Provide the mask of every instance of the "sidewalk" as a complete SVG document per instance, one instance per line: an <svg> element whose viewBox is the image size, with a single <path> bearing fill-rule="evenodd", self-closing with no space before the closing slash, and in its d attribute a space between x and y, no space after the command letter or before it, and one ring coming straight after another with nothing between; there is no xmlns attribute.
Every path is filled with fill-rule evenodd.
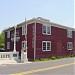
<svg viewBox="0 0 75 75"><path fill-rule="evenodd" d="M0 60L0 65L12 64L23 64L32 63L28 61L21 63L20 63L15 60Z"/></svg>

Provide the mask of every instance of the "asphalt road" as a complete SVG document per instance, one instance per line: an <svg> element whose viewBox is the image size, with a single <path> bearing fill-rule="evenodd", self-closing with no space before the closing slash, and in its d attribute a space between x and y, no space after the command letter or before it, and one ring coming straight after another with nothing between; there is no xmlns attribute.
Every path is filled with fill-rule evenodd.
<svg viewBox="0 0 75 75"><path fill-rule="evenodd" d="M21 64L7 65L0 65L0 75L75 75L74 70L75 70L74 65L75 67L75 58L66 58L66 59L52 60L45 62L36 62L25 64Z"/></svg>

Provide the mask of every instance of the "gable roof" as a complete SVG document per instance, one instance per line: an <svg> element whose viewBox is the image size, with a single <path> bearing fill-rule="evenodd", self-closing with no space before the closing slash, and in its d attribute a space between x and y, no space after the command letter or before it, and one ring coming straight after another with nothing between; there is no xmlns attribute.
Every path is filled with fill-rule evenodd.
<svg viewBox="0 0 75 75"><path fill-rule="evenodd" d="M49 25L60 28L64 29L68 29L74 31L75 31L75 29L70 27L59 24L52 22L49 21L49 20L39 17L35 18L33 18L29 20L26 21L27 25L35 22L38 23ZM20 27L22 27L22 25L25 25L25 22L24 22L17 24L17 28ZM9 27L9 28L5 30L5 32L11 30L15 29L14 28L14 25L13 27Z"/></svg>

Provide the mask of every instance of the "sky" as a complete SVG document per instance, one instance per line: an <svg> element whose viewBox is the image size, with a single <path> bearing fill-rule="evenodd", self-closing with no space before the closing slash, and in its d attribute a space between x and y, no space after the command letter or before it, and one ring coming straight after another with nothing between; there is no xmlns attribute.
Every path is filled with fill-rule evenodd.
<svg viewBox="0 0 75 75"><path fill-rule="evenodd" d="M74 2L75 4L74 0L0 0L0 32L5 29L9 27L11 27L24 21L25 20L25 16L27 20L36 17L34 18L40 17L44 17L42 18L48 19L52 22L53 22L63 25L68 26L74 28Z"/></svg>

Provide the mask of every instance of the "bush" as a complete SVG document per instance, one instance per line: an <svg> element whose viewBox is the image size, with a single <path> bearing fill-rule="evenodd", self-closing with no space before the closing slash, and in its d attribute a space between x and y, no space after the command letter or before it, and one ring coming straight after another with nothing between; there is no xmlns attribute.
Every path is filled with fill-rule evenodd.
<svg viewBox="0 0 75 75"><path fill-rule="evenodd" d="M60 59L62 57L56 56L57 59Z"/></svg>
<svg viewBox="0 0 75 75"><path fill-rule="evenodd" d="M43 58L38 59L41 61L42 61L46 60Z"/></svg>
<svg viewBox="0 0 75 75"><path fill-rule="evenodd" d="M45 61L49 60L49 58L40 58L39 61Z"/></svg>
<svg viewBox="0 0 75 75"><path fill-rule="evenodd" d="M51 60L56 60L58 58L55 56L50 57Z"/></svg>
<svg viewBox="0 0 75 75"><path fill-rule="evenodd" d="M4 44L0 44L0 48L4 48Z"/></svg>
<svg viewBox="0 0 75 75"><path fill-rule="evenodd" d="M67 56L72 58L73 57L75 57L75 55L71 55Z"/></svg>

